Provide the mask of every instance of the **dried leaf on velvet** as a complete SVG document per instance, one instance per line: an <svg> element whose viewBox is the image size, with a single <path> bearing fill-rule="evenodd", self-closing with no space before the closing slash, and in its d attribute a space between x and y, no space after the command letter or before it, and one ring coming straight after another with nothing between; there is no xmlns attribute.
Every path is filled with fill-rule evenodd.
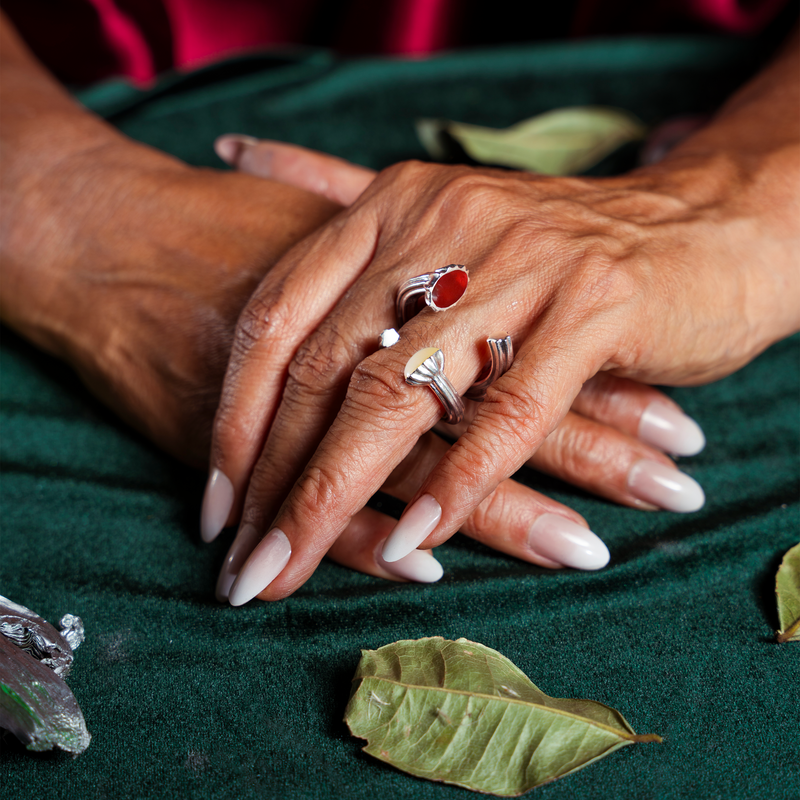
<svg viewBox="0 0 800 800"><path fill-rule="evenodd" d="M374 651L363 651L354 679L354 689L344 717L353 735L368 740L364 751L413 775L501 796L515 796L588 765L622 747L639 742L662 741L657 735L638 736L619 712L595 701L553 698L544 694L509 660L489 647L463 639L452 641L438 637L396 642Z"/></svg>
<svg viewBox="0 0 800 800"><path fill-rule="evenodd" d="M776 577L776 593L780 626L781 630L777 632L776 637L779 642L800 641L800 543L792 548L785 554Z"/></svg>
<svg viewBox="0 0 800 800"><path fill-rule="evenodd" d="M588 106L563 108L541 114L505 129L497 129L443 120L427 119L417 120L417 132L421 141L433 158L444 160L453 148L453 141L475 161L551 175L574 175L589 169L624 144L644 138L646 131L645 125L632 114L613 108Z"/></svg>

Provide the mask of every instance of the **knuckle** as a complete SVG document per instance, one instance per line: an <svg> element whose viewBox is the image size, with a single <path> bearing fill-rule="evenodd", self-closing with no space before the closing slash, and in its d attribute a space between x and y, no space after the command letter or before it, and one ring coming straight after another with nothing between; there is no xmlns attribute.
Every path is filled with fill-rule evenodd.
<svg viewBox="0 0 800 800"><path fill-rule="evenodd" d="M597 448L598 444L603 444L584 427L568 426L561 426L548 437L546 445L543 449L542 457L547 461L548 466L559 474L577 476L585 472L588 462L603 459Z"/></svg>
<svg viewBox="0 0 800 800"><path fill-rule="evenodd" d="M542 428L546 417L545 410L549 405L546 398L534 395L530 389L522 379L511 373L507 373L502 380L490 387L484 402L485 411L491 415L493 429L502 437L517 441L522 448L529 449L536 439L543 437L549 432Z"/></svg>
<svg viewBox="0 0 800 800"><path fill-rule="evenodd" d="M324 467L317 465L308 465L297 484L298 497L302 508L307 509L312 513L321 508L330 508L332 504L335 504L342 488L341 476Z"/></svg>
<svg viewBox="0 0 800 800"><path fill-rule="evenodd" d="M290 513L301 526L312 532L311 537L303 544L307 552L316 553L324 553L331 538L326 532L335 533L335 520L340 519L342 498L346 496L347 476L321 465L308 465L293 489L294 502Z"/></svg>
<svg viewBox="0 0 800 800"><path fill-rule="evenodd" d="M508 521L508 506L506 493L499 485L476 507L471 516L470 521L474 534L479 537L490 536L499 530L507 529Z"/></svg>
<svg viewBox="0 0 800 800"><path fill-rule="evenodd" d="M226 460L226 455L244 450L250 447L256 435L256 427L253 422L243 415L235 413L234 409L227 405L222 405L218 410L214 423L213 432L214 463L224 471Z"/></svg>
<svg viewBox="0 0 800 800"><path fill-rule="evenodd" d="M397 182L404 183L408 181L413 182L422 173L431 170L431 165L415 160L407 160L392 165L382 170L379 174L377 179L382 183L385 182L395 183Z"/></svg>
<svg viewBox="0 0 800 800"><path fill-rule="evenodd" d="M288 367L285 396L290 399L303 395L317 396L327 394L332 387L344 382L352 372L354 364L358 357L357 346L343 335L335 324L329 324L307 339L299 349Z"/></svg>
<svg viewBox="0 0 800 800"><path fill-rule="evenodd" d="M280 304L258 293L254 296L241 312L238 322L233 347L234 355L247 355L255 349L268 345L270 341L277 340L287 324L286 315L281 309Z"/></svg>
<svg viewBox="0 0 800 800"><path fill-rule="evenodd" d="M505 218L516 206L515 198L512 192L498 179L484 175L462 173L451 177L445 184L441 191L441 201L444 213L454 213L460 220L484 220L490 213L495 220L500 213Z"/></svg>
<svg viewBox="0 0 800 800"><path fill-rule="evenodd" d="M394 370L374 357L369 357L358 364L353 371L347 393L347 404L359 410L364 410L371 414L377 412L389 412L393 417L404 418L413 410L414 403L410 401L405 385Z"/></svg>

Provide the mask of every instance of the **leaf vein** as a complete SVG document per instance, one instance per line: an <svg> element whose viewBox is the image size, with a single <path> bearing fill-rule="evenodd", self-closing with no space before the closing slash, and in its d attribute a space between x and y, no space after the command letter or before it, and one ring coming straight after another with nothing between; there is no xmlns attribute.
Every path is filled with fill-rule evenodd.
<svg viewBox="0 0 800 800"><path fill-rule="evenodd" d="M586 717L541 704L514 698L488 694L480 692L454 689L446 687L435 687L424 685L411 684L379 676L369 676L370 679L401 686L409 690L418 690L426 692L444 692L456 695L475 697L509 705L519 705L529 708L535 708L541 711L558 716L567 717L612 733L630 741L637 741L636 734L629 734L621 730Z"/></svg>

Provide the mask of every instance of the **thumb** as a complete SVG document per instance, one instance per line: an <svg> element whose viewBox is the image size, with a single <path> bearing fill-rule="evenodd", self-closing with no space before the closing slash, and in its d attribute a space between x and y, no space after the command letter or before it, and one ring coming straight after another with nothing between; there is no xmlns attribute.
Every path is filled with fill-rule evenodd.
<svg viewBox="0 0 800 800"><path fill-rule="evenodd" d="M287 184L321 195L341 205L350 206L372 181L376 173L372 170L351 163L339 158L298 146L235 134L226 134L215 140L214 148L219 157L228 164L245 173Z"/></svg>

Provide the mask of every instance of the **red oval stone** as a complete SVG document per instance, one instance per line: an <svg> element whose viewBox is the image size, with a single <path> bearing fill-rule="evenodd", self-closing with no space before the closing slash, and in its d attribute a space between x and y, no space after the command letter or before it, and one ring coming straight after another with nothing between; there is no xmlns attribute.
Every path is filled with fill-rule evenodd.
<svg viewBox="0 0 800 800"><path fill-rule="evenodd" d="M445 309L451 306L461 299L466 290L468 283L468 276L465 270L454 270L447 273L437 280L432 288L431 297L433 304L439 309Z"/></svg>

